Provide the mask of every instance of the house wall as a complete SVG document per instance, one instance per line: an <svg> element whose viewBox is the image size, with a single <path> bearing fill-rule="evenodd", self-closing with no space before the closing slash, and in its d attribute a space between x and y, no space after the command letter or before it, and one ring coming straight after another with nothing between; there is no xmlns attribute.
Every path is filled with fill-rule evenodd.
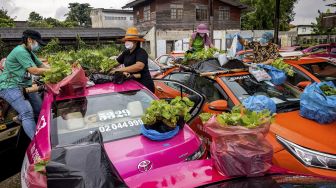
<svg viewBox="0 0 336 188"><path fill-rule="evenodd" d="M298 35L303 35L312 34L313 32L313 28L310 26L299 26L298 28L297 26L297 31Z"/></svg>
<svg viewBox="0 0 336 188"><path fill-rule="evenodd" d="M208 0L185 0L181 1L173 0L169 0L161 1L157 0L153 0L133 7L134 11L134 17L137 17L135 24L135 26L141 30L148 30L156 25L157 29L168 30L192 30L196 28L198 24L204 23L208 23L208 20L196 21L196 7L203 7L208 8ZM214 30L235 29L240 29L240 9L236 7L229 5L217 0L215 0L213 5L214 9ZM179 20L175 20L171 19L171 4L183 4L183 19ZM219 21L219 7L230 7L230 19ZM143 11L144 7L150 5L151 14L151 18L148 22L144 20L144 13Z"/></svg>

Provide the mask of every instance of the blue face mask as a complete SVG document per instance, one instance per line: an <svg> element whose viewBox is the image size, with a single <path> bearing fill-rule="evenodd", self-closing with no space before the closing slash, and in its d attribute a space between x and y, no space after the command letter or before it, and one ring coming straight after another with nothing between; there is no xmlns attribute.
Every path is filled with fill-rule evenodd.
<svg viewBox="0 0 336 188"><path fill-rule="evenodd" d="M40 47L38 43L39 42L34 42L36 43L33 43L31 47L32 51L36 52L37 51L41 48Z"/></svg>

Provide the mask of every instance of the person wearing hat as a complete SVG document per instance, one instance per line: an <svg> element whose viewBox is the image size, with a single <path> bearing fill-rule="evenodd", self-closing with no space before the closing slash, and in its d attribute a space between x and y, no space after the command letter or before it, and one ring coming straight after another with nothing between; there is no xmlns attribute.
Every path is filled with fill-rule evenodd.
<svg viewBox="0 0 336 188"><path fill-rule="evenodd" d="M273 43L272 42L273 38L273 34L269 32L265 32L259 40L260 41L254 41L250 42L246 40L243 39L238 35L239 42L246 47L253 49L254 57L253 63L271 64L279 55L278 45Z"/></svg>
<svg viewBox="0 0 336 188"><path fill-rule="evenodd" d="M208 35L209 31L206 25L205 24L202 24L198 25L196 32L193 33L190 39L189 44L189 48L192 50L198 51L202 50L205 46L207 46L211 48L213 47L213 45L209 36Z"/></svg>
<svg viewBox="0 0 336 188"><path fill-rule="evenodd" d="M154 87L154 83L151 77L148 67L148 55L146 51L142 48L140 47L140 43L146 40L140 37L138 30L134 27L130 27L132 28L128 28L124 38L122 40L125 44L125 46L126 50L122 52L122 54L118 56L116 60L120 63L124 65L124 67L116 69L114 69L111 73L117 72L118 71L131 74L135 74L140 73L141 77L139 78L134 79L139 82L146 87L151 91L154 93L155 89Z"/></svg>
<svg viewBox="0 0 336 188"><path fill-rule="evenodd" d="M30 101L25 100L23 93L23 88L28 87L32 85L32 80L31 75L41 75L50 69L46 66L44 66L34 53L34 52L38 50L40 45L44 45L45 44L42 40L40 33L36 31L32 30L27 30L23 32L22 39L22 44L17 46L12 50L8 56L7 56L3 73L0 76L0 97L7 101L19 114L17 120L22 121L23 128L26 134L32 139L35 133L35 129L36 125L34 118L34 114L33 107L39 115L40 108L41 104L41 100L37 94L29 94L28 96Z"/></svg>

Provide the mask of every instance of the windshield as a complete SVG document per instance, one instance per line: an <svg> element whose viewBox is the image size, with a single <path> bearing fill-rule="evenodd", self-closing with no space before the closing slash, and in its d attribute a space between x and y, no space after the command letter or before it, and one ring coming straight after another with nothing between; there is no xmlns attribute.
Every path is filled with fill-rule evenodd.
<svg viewBox="0 0 336 188"><path fill-rule="evenodd" d="M58 127L52 131L53 134L52 141L53 146L57 145L70 144L92 133L96 130L99 130L102 134L104 142L112 141L118 139L139 135L140 133L140 125L143 124L141 117L154 98L142 89L137 91L131 91L120 93L114 93L99 95L78 98L65 100L57 101L52 110L53 118L53 127Z"/></svg>
<svg viewBox="0 0 336 188"><path fill-rule="evenodd" d="M336 64L334 64L330 62L321 62L323 63L307 64L302 65L303 69L304 68L318 78L319 80L324 81L333 81L334 84L336 84Z"/></svg>
<svg viewBox="0 0 336 188"><path fill-rule="evenodd" d="M276 86L269 81L259 82L250 74L235 76L227 77L222 77L222 79L234 94L241 102L245 99L250 96L257 95L264 95L272 99L276 103L277 107L277 112L281 112L295 110L299 109L299 101L300 91L294 88L289 84L285 84Z"/></svg>
<svg viewBox="0 0 336 188"><path fill-rule="evenodd" d="M274 187L275 188L301 188L305 187L310 188L331 188L335 187L335 180L327 179L323 178L306 176L302 175L268 175L261 177L241 178L237 178L232 180L228 180L204 186L202 187L213 188L217 187L226 188L247 188L251 187L266 188Z"/></svg>

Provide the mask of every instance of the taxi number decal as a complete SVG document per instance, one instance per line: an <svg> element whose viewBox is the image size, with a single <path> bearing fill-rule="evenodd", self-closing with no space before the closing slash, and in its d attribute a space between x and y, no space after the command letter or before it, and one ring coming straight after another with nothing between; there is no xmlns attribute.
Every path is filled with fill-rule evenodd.
<svg viewBox="0 0 336 188"><path fill-rule="evenodd" d="M125 128L130 127L142 125L143 123L141 119L137 119L139 120L133 120L117 123L112 123L102 126L99 127L99 131L103 133L104 132L108 132L116 130Z"/></svg>

